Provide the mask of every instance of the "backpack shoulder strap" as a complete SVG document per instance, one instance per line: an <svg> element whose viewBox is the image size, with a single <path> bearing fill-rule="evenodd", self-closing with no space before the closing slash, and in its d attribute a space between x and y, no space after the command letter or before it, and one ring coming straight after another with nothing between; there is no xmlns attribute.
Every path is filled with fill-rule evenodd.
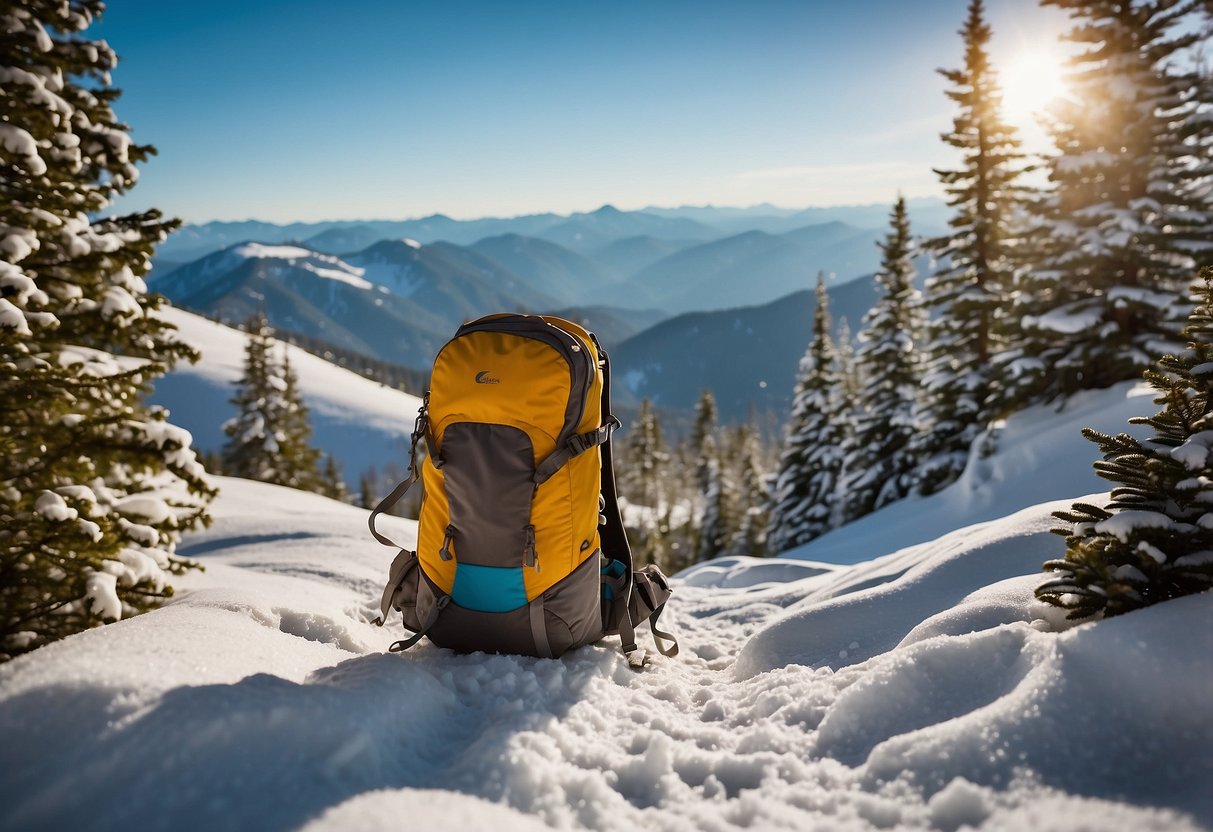
<svg viewBox="0 0 1213 832"><path fill-rule="evenodd" d="M608 622L609 628L618 632L621 640L621 649L631 666L638 669L648 663L645 653L637 649L634 630L634 623L631 619L630 604L633 587L633 559L619 507L613 464L612 445L609 432L601 446L601 471L600 492L602 497L601 514L606 522L599 529L602 552L607 559L623 564L623 574L612 583L616 601L611 607L615 620ZM592 333L591 340L601 359L603 367L602 411L604 422L620 423L611 411L611 374L609 357Z"/></svg>
<svg viewBox="0 0 1213 832"><path fill-rule="evenodd" d="M607 558L623 562L629 576L633 568L633 559L620 512L613 466L612 444L609 431L601 445L601 473L600 492L603 498L602 514L606 522L599 530L603 553ZM611 397L611 374L609 357L601 347L596 337L590 336L603 362L602 410L604 423L619 425L618 419L612 414Z"/></svg>

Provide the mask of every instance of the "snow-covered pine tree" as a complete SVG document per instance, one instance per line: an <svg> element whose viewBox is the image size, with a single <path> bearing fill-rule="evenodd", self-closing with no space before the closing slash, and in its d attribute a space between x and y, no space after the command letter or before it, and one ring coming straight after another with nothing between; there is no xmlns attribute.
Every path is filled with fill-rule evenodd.
<svg viewBox="0 0 1213 832"><path fill-rule="evenodd" d="M662 529L661 519L667 511L669 502L668 486L665 480L670 456L662 444L659 420L649 400L643 399L635 424L623 435L625 440L622 471L617 464L616 470L621 473L621 496L639 508L643 520L629 529L634 553L638 562L656 563L664 567L666 543Z"/></svg>
<svg viewBox="0 0 1213 832"><path fill-rule="evenodd" d="M282 399L285 406L282 422L284 441L280 442L279 484L321 493L328 493L320 468L321 452L312 446L312 429L309 410L306 406L298 389L298 378L290 362L289 353L283 348L280 369L284 387Z"/></svg>
<svg viewBox="0 0 1213 832"><path fill-rule="evenodd" d="M699 462L698 474L701 487L694 562L708 560L722 555L729 546L737 527L732 482L722 463L722 456L715 433L705 434L701 447L703 455Z"/></svg>
<svg viewBox="0 0 1213 832"><path fill-rule="evenodd" d="M770 496L768 492L768 476L762 463L763 451L757 430L752 424L742 423L737 428L733 440L736 474L737 529L725 554L747 556L764 556L767 552L767 530L769 523Z"/></svg>
<svg viewBox="0 0 1213 832"><path fill-rule="evenodd" d="M178 360L197 356L156 313L163 300L148 294L143 280L154 248L176 224L155 211L108 217L113 199L135 185L138 165L155 151L133 143L111 108L120 93L109 82L117 58L108 45L83 34L104 8L100 0L27 0L0 7L0 324L0 660L88 627L153 607L172 592L169 580L192 565L173 554L181 532L207 520L205 509L214 492L192 450L190 434L168 423L166 412L142 404L151 382Z"/></svg>
<svg viewBox="0 0 1213 832"><path fill-rule="evenodd" d="M286 359L279 361L274 353L273 332L263 314L257 314L248 322L244 374L237 383L237 394L232 400L238 413L223 426L229 438L223 452L225 470L229 475L314 491L320 491L320 479L317 467L319 452L310 446L311 430L306 410L298 394L295 376Z"/></svg>
<svg viewBox="0 0 1213 832"><path fill-rule="evenodd" d="M351 496L343 478L340 467L331 454L325 454L323 466L321 470L321 493L333 499L343 502L351 502Z"/></svg>
<svg viewBox="0 0 1213 832"><path fill-rule="evenodd" d="M926 284L926 305L932 313L927 335L927 365L923 370L920 423L925 428L914 440L913 454L921 460L914 474L914 491L929 495L958 478L965 468L971 443L1003 408L993 378L992 355L1000 349L998 315L1012 288L1016 260L1013 215L1024 202L1025 191L1017 182L1027 168L1015 129L1001 118L1001 88L987 51L991 36L981 0L971 0L967 20L960 31L965 47L964 68L938 71L952 84L946 95L961 109L943 140L962 154L958 168L937 171L953 211L949 233L927 243L943 265Z"/></svg>
<svg viewBox="0 0 1213 832"><path fill-rule="evenodd" d="M375 468L372 464L369 469L363 471L359 478L359 488L357 504L363 508L368 509L373 509L377 503L377 490L376 483L378 479Z"/></svg>
<svg viewBox="0 0 1213 832"><path fill-rule="evenodd" d="M1072 59L1072 94L1055 108L1052 132L1058 153L1048 160L1052 192L1037 203L1033 248L1038 262L1022 276L1012 319L1019 323L1011 348L998 358L1018 402L1040 401L1134 377L1149 365L1153 355L1175 348L1187 305L1184 291L1195 266L1213 256L1208 230L1213 227L1213 196L1208 185L1213 168L1205 155L1213 122L1208 116L1208 85L1182 66L1182 57L1200 35L1198 29L1179 24L1195 9L1191 0L1150 0L1128 3L1117 0L1044 0L1069 12L1076 24L1067 37L1083 50Z"/></svg>
<svg viewBox="0 0 1213 832"><path fill-rule="evenodd" d="M662 482L670 456L663 446L659 421L651 402L646 398L642 402L634 425L624 434L626 463L621 477L624 494L630 503L650 507L655 511L660 512L664 498L664 490Z"/></svg>
<svg viewBox="0 0 1213 832"><path fill-rule="evenodd" d="M843 316L839 320L835 342L835 356L842 396L847 403L848 408L853 408L858 400L861 383L855 355L852 332L847 318Z"/></svg>
<svg viewBox="0 0 1213 832"><path fill-rule="evenodd" d="M923 329L921 295L913 285L914 269L912 263L914 249L904 197L899 197L891 214L891 231L882 245L882 265L876 276L881 295L865 316L856 357L862 383L854 427L846 446L844 494L844 520L854 520L906 495L910 491L911 475L916 463L910 448L920 376L919 344Z"/></svg>
<svg viewBox="0 0 1213 832"><path fill-rule="evenodd" d="M1069 619L1117 614L1182 595L1204 591L1213 586L1213 269L1205 268L1197 305L1184 332L1189 344L1180 355L1163 357L1145 376L1158 393L1154 401L1163 408L1155 416L1130 419L1130 423L1150 425L1154 434L1144 443L1128 435L1109 436L1087 428L1083 433L1098 445L1104 458L1094 464L1098 475L1115 483L1110 504L1103 508L1083 503L1054 515L1072 525L1058 532L1067 538L1065 558L1046 562L1044 569L1053 574L1035 591L1038 598L1069 611Z"/></svg>
<svg viewBox="0 0 1213 832"><path fill-rule="evenodd" d="M713 392L704 388L696 405L690 438L689 451L695 467L695 483L701 493L706 493L708 486L708 465L710 457L719 453L719 444L716 438L718 427L718 411Z"/></svg>
<svg viewBox="0 0 1213 832"><path fill-rule="evenodd" d="M773 487L767 543L771 553L778 553L808 542L831 528L843 460L849 408L831 335L831 323L824 275L818 274L812 338L801 360L789 419L785 428L784 445Z"/></svg>

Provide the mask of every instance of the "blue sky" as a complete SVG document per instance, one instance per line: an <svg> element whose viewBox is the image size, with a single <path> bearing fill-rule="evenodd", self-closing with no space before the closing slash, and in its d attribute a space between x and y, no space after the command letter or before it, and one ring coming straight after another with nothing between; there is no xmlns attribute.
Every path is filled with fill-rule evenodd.
<svg viewBox="0 0 1213 832"><path fill-rule="evenodd" d="M966 0L866 0L862 2L522 2L381 2L113 0L94 33L108 39L123 60L113 77L124 93L116 108L138 141L156 145L161 155L144 167L141 181L119 208L154 206L192 222L254 218L276 221L416 217L438 212L457 217L591 210L607 202L623 209L686 204L748 205L766 201L791 207L891 201L899 190L912 197L940 192L931 168L951 161L938 136L953 115L935 68L959 66ZM988 0L997 58L1009 60L1026 49L1054 43L1067 24L1062 14L1024 0Z"/></svg>

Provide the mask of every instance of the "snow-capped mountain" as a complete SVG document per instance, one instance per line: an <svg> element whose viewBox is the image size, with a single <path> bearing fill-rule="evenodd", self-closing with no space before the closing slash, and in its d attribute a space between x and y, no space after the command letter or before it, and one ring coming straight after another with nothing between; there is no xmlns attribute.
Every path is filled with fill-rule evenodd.
<svg viewBox="0 0 1213 832"><path fill-rule="evenodd" d="M399 364L425 366L448 335L449 320L367 278L367 269L332 256L295 246L269 246L245 242L213 254L150 281L149 286L179 305L232 324L241 324L262 309L274 327L318 338L333 345Z"/></svg>

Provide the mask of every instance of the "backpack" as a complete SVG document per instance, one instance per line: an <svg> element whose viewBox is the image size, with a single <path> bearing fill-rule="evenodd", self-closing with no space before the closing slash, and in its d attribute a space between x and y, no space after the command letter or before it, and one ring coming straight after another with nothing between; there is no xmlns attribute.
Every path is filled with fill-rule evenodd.
<svg viewBox="0 0 1213 832"><path fill-rule="evenodd" d="M368 526L379 543L401 550L392 563L375 624L382 625L391 608L399 611L411 636L391 645L390 652L403 651L427 636L432 643L461 652L484 651L555 658L576 647L618 634L630 665L640 667L648 661L644 650L637 650L633 628L649 619L656 647L665 656L677 656L677 641L655 625L671 593L668 581L655 565L635 571L617 500L609 439L620 423L611 413L609 360L594 336L583 328L560 318L498 313L464 324L436 355L430 382L413 429L408 476L371 513ZM396 503L419 478L423 484L416 553L399 547L375 529L375 518ZM418 445L424 437L428 451L418 469Z"/></svg>

